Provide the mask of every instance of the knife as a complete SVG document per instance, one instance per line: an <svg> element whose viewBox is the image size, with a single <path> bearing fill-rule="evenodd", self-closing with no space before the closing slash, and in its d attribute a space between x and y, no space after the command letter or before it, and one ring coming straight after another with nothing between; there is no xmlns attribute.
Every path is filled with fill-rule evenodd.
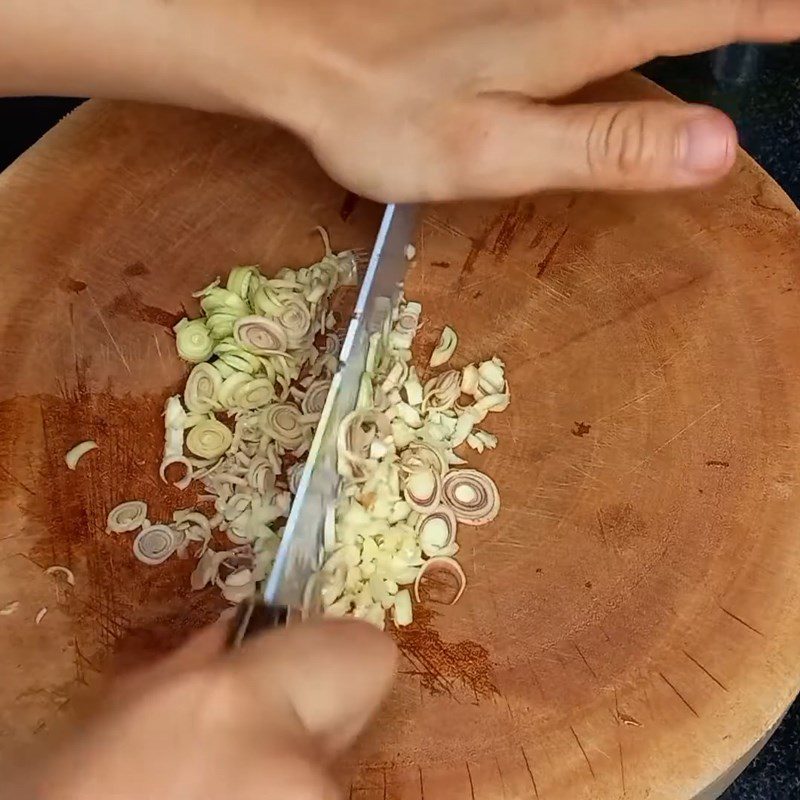
<svg viewBox="0 0 800 800"><path fill-rule="evenodd" d="M262 596L240 605L233 623L229 640L230 646L237 646L248 635L258 630L285 625L293 620L316 616L322 613L320 592L315 579L324 561L324 529L327 510L335 503L340 480L337 470L337 434L343 418L355 409L361 376L364 372L370 336L382 328L400 298L409 262L407 251L416 227L417 207L410 205L389 205L386 209L339 356L339 365L333 378L291 509L274 565Z"/></svg>

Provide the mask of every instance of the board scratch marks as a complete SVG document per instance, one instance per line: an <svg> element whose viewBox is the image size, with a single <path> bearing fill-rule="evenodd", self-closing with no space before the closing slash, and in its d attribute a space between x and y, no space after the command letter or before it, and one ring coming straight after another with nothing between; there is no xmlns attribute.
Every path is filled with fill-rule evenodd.
<svg viewBox="0 0 800 800"><path fill-rule="evenodd" d="M533 789L536 800L539 800L539 793L536 781L527 755L525 751L524 747L520 747L523 758Z"/></svg>
<svg viewBox="0 0 800 800"><path fill-rule="evenodd" d="M22 481L13 474L8 468L1 464L0 465L0 472L8 478L13 483L22 489L32 497L36 496L35 492L31 489Z"/></svg>
<svg viewBox="0 0 800 800"><path fill-rule="evenodd" d="M764 638L764 633L745 621L741 618L721 605L722 604L718 604L720 608L724 613L737 622L754 633Z"/></svg>
<svg viewBox="0 0 800 800"><path fill-rule="evenodd" d="M424 219L422 224L427 225L436 230L442 233L445 233L455 238L461 238L469 240L470 238L467 234L454 226L440 219L436 216L432 214L428 214Z"/></svg>
<svg viewBox="0 0 800 800"><path fill-rule="evenodd" d="M475 800L475 795L473 778L471 772L469 764L466 760L465 764L468 776L469 784L470 788L471 800Z"/></svg>
<svg viewBox="0 0 800 800"><path fill-rule="evenodd" d="M418 767L419 773L419 780L420 800L425 800L423 774L421 766Z"/></svg>
<svg viewBox="0 0 800 800"><path fill-rule="evenodd" d="M502 791L502 797L505 799L507 796L507 789L505 779L500 763L499 759L495 755L495 762L500 780Z"/></svg>
<svg viewBox="0 0 800 800"><path fill-rule="evenodd" d="M618 740L618 745L620 764L620 771L622 794L626 797L626 782L624 761L623 750L621 740Z"/></svg>
<svg viewBox="0 0 800 800"><path fill-rule="evenodd" d="M598 677L596 673L589 663L584 654L576 643L572 643L574 647L587 669L594 679L595 681L599 683Z"/></svg>
<svg viewBox="0 0 800 800"><path fill-rule="evenodd" d="M129 374L131 374L131 369L117 341L113 335L91 291L87 289L87 293L94 308L95 312L114 348L121 362Z"/></svg>
<svg viewBox="0 0 800 800"><path fill-rule="evenodd" d="M471 275L475 268L475 264L479 255L485 250L490 237L495 230L502 224L505 215L502 211L496 214L482 232L472 239L472 245L460 269L457 287L457 294L463 292L467 278Z"/></svg>
<svg viewBox="0 0 800 800"><path fill-rule="evenodd" d="M593 767L585 749L576 732L573 726L570 726L570 730L586 762L592 778L596 780L596 775Z"/></svg>
<svg viewBox="0 0 800 800"><path fill-rule="evenodd" d="M691 661L709 678L723 690L727 693L729 691L725 684L724 684L693 656L683 649L684 655Z"/></svg>
<svg viewBox="0 0 800 800"><path fill-rule="evenodd" d="M503 218L499 231L496 236L493 251L499 263L505 260L518 234L524 230L535 214L535 207L532 202L521 204L518 200Z"/></svg>
<svg viewBox="0 0 800 800"><path fill-rule="evenodd" d="M608 540L606 534L605 528L600 510L598 509L596 513L600 536L602 542L605 548L608 549Z"/></svg>
<svg viewBox="0 0 800 800"><path fill-rule="evenodd" d="M550 248L542 260L539 262L536 277L541 280L551 264L565 236L569 229L569 225L566 225L556 240Z"/></svg>
<svg viewBox="0 0 800 800"><path fill-rule="evenodd" d="M689 431L715 411L721 407L723 402L719 401L678 431L671 437L654 450L644 459L632 468L629 473L637 470L643 466L659 453Z"/></svg>
<svg viewBox="0 0 800 800"><path fill-rule="evenodd" d="M662 673L658 671L658 674L661 678L673 692L695 717L699 718L699 714L669 679Z"/></svg>

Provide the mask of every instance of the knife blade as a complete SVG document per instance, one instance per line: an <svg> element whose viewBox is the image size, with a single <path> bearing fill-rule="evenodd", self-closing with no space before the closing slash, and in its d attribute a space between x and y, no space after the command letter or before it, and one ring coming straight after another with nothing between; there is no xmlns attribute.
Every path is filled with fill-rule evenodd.
<svg viewBox="0 0 800 800"><path fill-rule="evenodd" d="M327 510L336 501L339 483L337 468L337 434L343 418L355 409L361 377L364 372L370 336L382 328L400 297L409 262L405 251L413 238L418 210L413 205L388 205L385 212L340 353L339 361L309 453L272 571L265 587L263 599L268 606L279 606L309 617L321 613L321 600L314 576L320 571L324 557L324 529Z"/></svg>

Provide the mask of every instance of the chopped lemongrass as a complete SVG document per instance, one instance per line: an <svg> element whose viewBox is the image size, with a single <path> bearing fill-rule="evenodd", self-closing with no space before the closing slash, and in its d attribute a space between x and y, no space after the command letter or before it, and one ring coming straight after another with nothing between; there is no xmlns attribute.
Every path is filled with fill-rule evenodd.
<svg viewBox="0 0 800 800"><path fill-rule="evenodd" d="M458 521L468 525L477 526L484 525L496 517L500 509L500 500L496 484L490 477L474 469L451 470L443 479L442 493L444 500L453 511Z"/></svg>
<svg viewBox="0 0 800 800"><path fill-rule="evenodd" d="M186 438L186 448L197 456L204 459L216 459L225 453L232 443L233 435L230 429L222 423L215 419L210 419L199 423L192 428Z"/></svg>
<svg viewBox="0 0 800 800"><path fill-rule="evenodd" d="M74 573L69 568L59 565L54 565L44 570L45 574L52 575L63 575L70 586L75 586L75 580Z"/></svg>
<svg viewBox="0 0 800 800"><path fill-rule="evenodd" d="M403 627L411 624L413 620L413 614L411 600L411 596L408 590L404 589L396 594L392 608L393 621L397 627Z"/></svg>
<svg viewBox="0 0 800 800"><path fill-rule="evenodd" d="M212 504L206 515L192 508L175 511L171 525L151 525L139 500L119 507L109 514L109 531L140 530L133 543L136 557L151 565L173 556L199 559L190 581L193 589L215 586L230 603L249 598L272 569L292 502L304 472L304 462L339 365L340 336L330 330L337 320L329 308L333 291L355 281L356 255L349 251L334 255L324 233L325 254L319 263L299 269L284 268L268 279L257 267L240 266L199 292L203 314L197 320L183 320L176 329L179 354L194 364L182 394L166 401L162 479L172 464L183 468L176 485L185 489L193 479L199 482L197 502ZM461 570L451 557L458 552L457 523L482 524L497 514L496 487L483 508L480 492L471 484L453 483L451 466L467 463L453 451L461 442L479 450L495 447L496 437L475 427L490 413L504 409L510 400L503 362L495 358L420 379L411 354L422 315L420 303L400 301L380 330L372 334L354 412L344 419L337 433L337 468L341 477L338 500L326 510L321 574L309 584L309 605L320 599L327 615L352 615L383 629L389 614L399 628L412 622L411 584L417 596L421 577L436 564ZM446 327L429 364L433 368L447 363L458 344L454 330ZM219 553L211 545L225 536L232 542L231 548ZM463 570L456 600L464 590ZM472 398L468 407L460 400L463 394Z"/></svg>
<svg viewBox="0 0 800 800"><path fill-rule="evenodd" d="M117 506L109 512L107 520L106 532L111 533L121 533L133 531L143 526L146 522L147 510L147 505L142 501L128 501Z"/></svg>
<svg viewBox="0 0 800 800"><path fill-rule="evenodd" d="M66 453L65 460L67 467L71 470L75 470L79 461L84 455L98 447L97 443L92 440L87 440L75 446Z"/></svg>
<svg viewBox="0 0 800 800"><path fill-rule="evenodd" d="M156 565L164 562L174 553L179 543L175 530L165 525L153 525L142 530L135 539L133 545L133 551L136 558L146 564L151 565Z"/></svg>
<svg viewBox="0 0 800 800"><path fill-rule="evenodd" d="M20 601L11 601L0 608L0 616L8 616L12 615L17 612L20 606Z"/></svg>
<svg viewBox="0 0 800 800"><path fill-rule="evenodd" d="M205 362L211 357L214 347L214 341L204 321L200 319L190 321L184 318L174 328L176 335L176 343L179 355L186 361L194 363Z"/></svg>
<svg viewBox="0 0 800 800"><path fill-rule="evenodd" d="M463 569L459 563L451 557L445 556L437 556L424 562L415 579L413 588L415 601L420 602L420 595L419 591L422 579L427 571L435 567L442 567L453 571L456 575L459 581L459 585L454 598L450 601L449 605L454 605L461 597L466 587L467 580Z"/></svg>
<svg viewBox="0 0 800 800"><path fill-rule="evenodd" d="M428 365L432 368L440 366L448 362L457 347L458 338L454 330L447 325L443 330L438 343L432 354Z"/></svg>

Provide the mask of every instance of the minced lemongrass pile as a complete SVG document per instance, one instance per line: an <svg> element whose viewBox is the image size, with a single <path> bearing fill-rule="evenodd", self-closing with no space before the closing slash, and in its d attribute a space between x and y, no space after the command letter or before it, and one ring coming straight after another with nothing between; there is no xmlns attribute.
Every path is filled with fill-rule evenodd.
<svg viewBox="0 0 800 800"><path fill-rule="evenodd" d="M354 285L359 254L351 250L334 255L323 230L326 253L321 261L304 269L283 268L273 279L263 276L256 266L233 268L224 286L219 280L197 293L204 316L179 322L175 329L178 354L194 365L181 396L170 397L165 404L165 441L160 476L183 490L196 480L205 488L197 504L213 503L213 517L191 507L175 511L171 523L150 523L144 501L123 502L108 514L108 533L136 532L132 550L139 561L156 566L171 557L199 559L190 581L195 591L214 584L231 604L250 597L272 568L310 444L338 363L340 343L329 301L338 286ZM478 427L490 412L504 411L510 400L503 362L495 358L459 369L446 368L459 342L454 331L446 326L422 377L412 362L411 350L422 310L417 302L400 302L382 331L372 335L356 409L344 419L338 434L338 468L341 479L336 507L328 510L325 526L325 557L319 581L325 613L336 616L353 615L384 629L387 610L398 627L413 621L410 585L418 602L421 579L429 569L440 567L454 572L459 584L451 603L458 601L467 583L458 561L457 524L482 525L495 519L501 505L496 484L479 470L460 468L467 463L455 449L483 451L497 446L497 437ZM230 546L216 550L223 534Z"/></svg>

